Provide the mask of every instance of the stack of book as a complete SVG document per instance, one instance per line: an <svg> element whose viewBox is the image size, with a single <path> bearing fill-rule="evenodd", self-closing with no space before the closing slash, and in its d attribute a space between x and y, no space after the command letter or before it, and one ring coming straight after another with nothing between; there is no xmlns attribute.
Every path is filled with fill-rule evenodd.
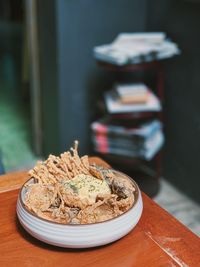
<svg viewBox="0 0 200 267"><path fill-rule="evenodd" d="M146 85L142 83L135 83L133 84L119 84L114 87L114 91L116 94L118 101L122 104L137 104L142 103L144 104L148 102L149 98L149 91Z"/></svg>
<svg viewBox="0 0 200 267"><path fill-rule="evenodd" d="M107 115L101 119L91 124L92 134L92 139L94 150L100 153L117 155L122 156L139 158L147 160L151 160L161 148L164 142L164 136L162 130L162 124L159 120L146 118L141 116L139 120L125 119L119 119L119 115L138 114L142 113L157 112L161 111L162 107L158 97L143 83L132 83L130 84L117 84L110 90L104 93L105 104L109 115Z"/></svg>
<svg viewBox="0 0 200 267"><path fill-rule="evenodd" d="M175 55L180 54L180 50L175 43L166 38L166 34L162 32L157 33L123 33L119 34L115 40L110 44L102 45L94 47L93 51L95 59L102 61L121 66L128 64L136 64L145 62L149 62L155 60L159 60L171 57Z"/></svg>
<svg viewBox="0 0 200 267"><path fill-rule="evenodd" d="M106 92L104 95L106 107L109 113L111 114L141 112L157 112L161 111L161 106L160 102L158 98L145 84L141 83L133 83L131 84L119 84L115 86L112 90Z"/></svg>
<svg viewBox="0 0 200 267"><path fill-rule="evenodd" d="M160 149L162 146L164 141L164 137L162 131L162 125L160 121L156 120L148 121L134 127L118 125L115 121L112 120L112 117L106 117L98 121L93 122L91 126L92 132L92 139L95 151L105 154L110 154L131 157L135 157L147 160L151 160Z"/></svg>

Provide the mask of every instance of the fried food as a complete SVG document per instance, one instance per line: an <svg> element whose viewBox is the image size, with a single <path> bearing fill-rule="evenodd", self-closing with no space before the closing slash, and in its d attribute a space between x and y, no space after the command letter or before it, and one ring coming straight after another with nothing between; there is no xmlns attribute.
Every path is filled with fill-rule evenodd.
<svg viewBox="0 0 200 267"><path fill-rule="evenodd" d="M128 178L123 177L109 169L104 169L103 167L89 164L88 156L79 157L78 152L78 141L74 141L74 147L69 151L65 152L59 156L50 155L47 160L38 162L34 168L28 172L30 176L35 182L28 185L27 192L25 196L25 205L31 212L42 218L60 223L69 224L85 224L101 222L111 219L120 215L130 209L135 201L134 197L135 187Z"/></svg>

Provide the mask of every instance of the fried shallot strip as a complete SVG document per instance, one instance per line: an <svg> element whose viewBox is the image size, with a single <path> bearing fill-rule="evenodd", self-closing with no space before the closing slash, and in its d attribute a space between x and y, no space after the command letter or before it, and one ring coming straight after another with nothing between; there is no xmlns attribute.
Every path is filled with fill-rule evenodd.
<svg viewBox="0 0 200 267"><path fill-rule="evenodd" d="M35 167L31 170L29 171L29 175L35 179L38 183L45 184L55 184L55 183L60 181L73 179L76 175L82 174L89 175L90 173L90 168L89 163L88 156L85 156L80 158L78 154L78 143L77 139L74 143L74 147L71 150L64 153L59 156L50 155L47 159L46 161L42 162L41 161L37 163Z"/></svg>

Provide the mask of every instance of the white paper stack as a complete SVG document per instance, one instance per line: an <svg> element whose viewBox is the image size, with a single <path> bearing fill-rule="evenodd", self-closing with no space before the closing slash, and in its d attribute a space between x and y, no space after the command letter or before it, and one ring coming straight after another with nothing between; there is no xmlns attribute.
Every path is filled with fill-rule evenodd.
<svg viewBox="0 0 200 267"><path fill-rule="evenodd" d="M103 45L94 47L94 55L97 60L103 61L118 65L135 64L168 58L181 53L176 44L166 38L166 34L162 32L159 33L123 33L119 34L115 40L110 44Z"/></svg>

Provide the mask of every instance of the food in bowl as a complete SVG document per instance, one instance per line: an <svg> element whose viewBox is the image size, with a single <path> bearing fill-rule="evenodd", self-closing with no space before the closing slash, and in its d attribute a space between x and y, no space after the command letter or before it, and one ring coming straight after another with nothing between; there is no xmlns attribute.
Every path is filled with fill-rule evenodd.
<svg viewBox="0 0 200 267"><path fill-rule="evenodd" d="M59 156L50 155L47 160L38 162L34 168L29 171L29 176L34 179L34 183L28 183L24 201L26 208L34 214L41 218L51 221L64 224L88 224L106 221L116 217L126 212L134 205L135 199L134 193L136 189L134 184L131 180L117 172L89 163L88 156L84 156L80 157L78 153L78 141L75 141L74 146L70 151L65 152Z"/></svg>

